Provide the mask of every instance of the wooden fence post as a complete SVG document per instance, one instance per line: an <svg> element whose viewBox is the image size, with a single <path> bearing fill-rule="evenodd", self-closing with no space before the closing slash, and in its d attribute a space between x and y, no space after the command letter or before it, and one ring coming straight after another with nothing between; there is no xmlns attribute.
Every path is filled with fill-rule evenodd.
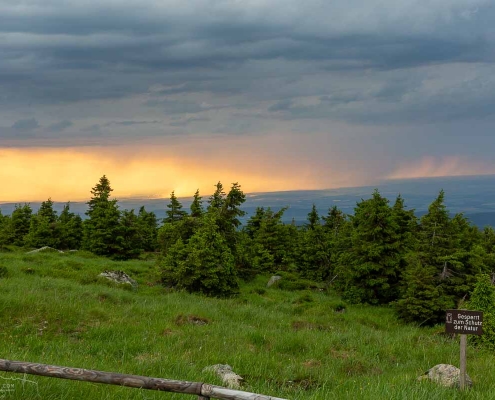
<svg viewBox="0 0 495 400"><path fill-rule="evenodd" d="M197 400L219 399L224 400L288 400L284 399L226 388L202 383L174 380L108 372L42 364L0 359L0 371L12 372L56 378L123 386L136 388L194 395L198 396Z"/></svg>

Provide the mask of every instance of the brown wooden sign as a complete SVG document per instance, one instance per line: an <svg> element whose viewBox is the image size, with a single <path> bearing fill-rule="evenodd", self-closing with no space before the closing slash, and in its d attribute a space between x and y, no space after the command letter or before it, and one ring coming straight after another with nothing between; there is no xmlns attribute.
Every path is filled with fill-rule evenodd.
<svg viewBox="0 0 495 400"><path fill-rule="evenodd" d="M479 311L459 310L446 310L446 333L470 334L477 335L482 335L483 317L483 313Z"/></svg>

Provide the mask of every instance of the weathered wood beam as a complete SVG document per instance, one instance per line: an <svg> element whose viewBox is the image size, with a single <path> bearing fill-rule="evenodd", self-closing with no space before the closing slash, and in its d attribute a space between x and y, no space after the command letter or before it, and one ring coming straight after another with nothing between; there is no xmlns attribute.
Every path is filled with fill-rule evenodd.
<svg viewBox="0 0 495 400"><path fill-rule="evenodd" d="M5 371L65 379L107 384L162 391L200 395L202 383L191 382L148 377L91 370L25 362L5 360L0 359L0 370Z"/></svg>
<svg viewBox="0 0 495 400"><path fill-rule="evenodd" d="M141 376L75 368L0 359L0 371L20 373L65 379L115 385L137 388L195 395L200 399L216 398L222 400L287 400L279 398L215 386L201 383L166 379Z"/></svg>
<svg viewBox="0 0 495 400"><path fill-rule="evenodd" d="M216 399L227 400L288 400L285 399L263 395L247 392L206 384L203 384L201 392L202 395L208 397Z"/></svg>

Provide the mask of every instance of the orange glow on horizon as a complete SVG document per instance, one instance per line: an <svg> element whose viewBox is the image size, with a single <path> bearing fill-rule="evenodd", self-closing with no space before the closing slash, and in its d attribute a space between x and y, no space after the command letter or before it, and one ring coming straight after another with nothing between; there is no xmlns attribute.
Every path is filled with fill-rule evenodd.
<svg viewBox="0 0 495 400"><path fill-rule="evenodd" d="M234 151L229 152L207 151L202 154L199 150L189 152L182 146L140 146L111 147L50 148L0 148L0 180L2 184L1 202L43 201L50 197L55 201L84 201L90 198L90 191L104 174L109 178L115 198L138 197L168 198L172 190L180 197L191 197L198 188L203 196L211 195L216 183L220 180L227 191L232 182L238 182L245 193L303 189L312 189L325 188L310 179L311 171L299 168L297 177L287 169L290 161L272 165L260 155L248 150L246 154L241 156ZM236 155L230 157L222 153Z"/></svg>
<svg viewBox="0 0 495 400"><path fill-rule="evenodd" d="M216 182L221 181L227 191L232 182L238 182L245 193L293 190L306 190L327 189L366 185L378 179L405 179L450 176L495 174L495 166L461 157L426 158L399 166L391 173L377 172L377 167L364 162L360 164L335 150L333 154L328 153L322 158L304 156L310 152L301 149L301 144L281 136L273 135L253 139L241 137L215 139L194 137L183 142L170 140L165 144L124 145L112 147L34 148L0 148L0 180L2 184L1 202L43 201L50 197L55 201L85 201L90 198L90 191L104 174L109 178L116 198L137 197L168 198L172 190L180 197L192 197L197 188L203 197L212 194Z"/></svg>

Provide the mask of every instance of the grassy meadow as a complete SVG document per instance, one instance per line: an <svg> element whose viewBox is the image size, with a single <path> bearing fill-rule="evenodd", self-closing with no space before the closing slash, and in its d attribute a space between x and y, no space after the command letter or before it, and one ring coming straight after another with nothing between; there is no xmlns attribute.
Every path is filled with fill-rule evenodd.
<svg viewBox="0 0 495 400"><path fill-rule="evenodd" d="M241 286L241 295L230 299L215 299L170 290L161 286L157 264L154 259L117 262L82 252L60 254L52 252L29 254L21 252L0 252L0 358L173 379L221 384L220 378L202 369L213 364L228 364L245 379L243 390L290 399L494 399L495 356L488 351L468 347L468 370L475 387L463 393L427 382L417 382L416 378L433 365L443 363L458 365L459 341L443 334L443 327L421 328L400 324L391 308L344 305L336 294L320 290L286 290L266 287L267 275ZM0 399L196 399L192 396L0 372ZM105 270L122 270L139 282L139 288L135 291L96 276Z"/></svg>

